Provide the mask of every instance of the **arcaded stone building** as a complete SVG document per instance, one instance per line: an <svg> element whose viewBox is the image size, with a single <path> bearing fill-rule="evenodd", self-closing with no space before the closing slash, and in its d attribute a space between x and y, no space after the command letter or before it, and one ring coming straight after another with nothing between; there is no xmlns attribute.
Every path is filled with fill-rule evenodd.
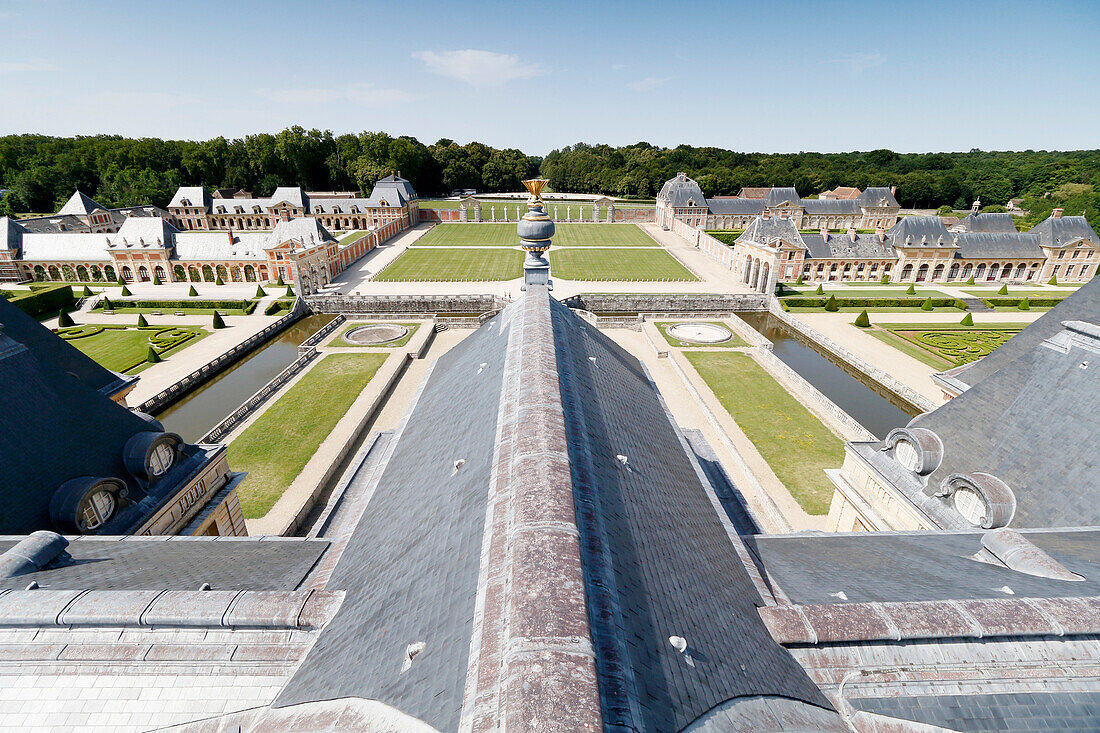
<svg viewBox="0 0 1100 733"><path fill-rule="evenodd" d="M821 282L872 282L884 279L894 283L967 282L972 276L976 283L1009 282L1083 282L1093 278L1100 263L1100 238L1083 216L1064 216L1061 208L1028 232L1019 232L1010 213L972 213L949 228L938 216L899 216L900 209L891 190L869 188L856 198L800 199L793 188L772 188L761 198L704 199L699 184L682 174L667 182L658 198L658 222L682 234L685 225L693 229L745 229L731 246L699 233L700 246L711 256L729 265L741 282L766 293L777 282L793 282L799 279Z"/></svg>
<svg viewBox="0 0 1100 733"><path fill-rule="evenodd" d="M803 199L793 187L750 190L749 197L723 197L707 199L698 183L680 172L676 177L665 183L656 199L657 223L671 229L672 219L680 219L702 229L746 229L755 218L761 216L790 219L798 229L860 229L889 228L897 221L900 206L894 197L894 188L870 187L854 198L837 199L833 198Z"/></svg>

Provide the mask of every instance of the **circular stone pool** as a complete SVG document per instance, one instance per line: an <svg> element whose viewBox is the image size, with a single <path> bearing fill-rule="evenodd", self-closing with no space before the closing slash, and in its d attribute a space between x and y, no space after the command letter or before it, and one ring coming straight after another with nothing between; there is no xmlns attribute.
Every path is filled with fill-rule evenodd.
<svg viewBox="0 0 1100 733"><path fill-rule="evenodd" d="M362 326L352 329L343 334L342 338L349 343L362 346L377 345L385 344L403 337L410 332L408 328L398 324L383 323Z"/></svg>
<svg viewBox="0 0 1100 733"><path fill-rule="evenodd" d="M686 342L706 344L720 343L729 340L732 336L732 332L723 326L707 323L679 323L668 328L668 334L674 338Z"/></svg>

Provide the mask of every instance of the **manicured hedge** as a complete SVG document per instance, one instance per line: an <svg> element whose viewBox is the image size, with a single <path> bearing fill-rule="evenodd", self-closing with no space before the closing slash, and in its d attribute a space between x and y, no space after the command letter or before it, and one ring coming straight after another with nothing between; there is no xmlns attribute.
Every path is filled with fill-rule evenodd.
<svg viewBox="0 0 1100 733"><path fill-rule="evenodd" d="M257 301L251 300L204 300L150 300L114 301L113 306L124 308L128 307L164 310L209 309L222 309L231 310L242 309L247 313L251 313L257 305Z"/></svg>
<svg viewBox="0 0 1100 733"><path fill-rule="evenodd" d="M1002 298L991 298L983 299L983 302L990 307L1018 307L1021 301L1028 300L1031 307L1044 308L1053 307L1061 303L1064 298L1057 298L1027 297L1021 298L1006 297Z"/></svg>
<svg viewBox="0 0 1100 733"><path fill-rule="evenodd" d="M267 315L274 315L284 311L290 311L293 306L293 301L281 300L277 300L270 303L265 309L264 314Z"/></svg>
<svg viewBox="0 0 1100 733"><path fill-rule="evenodd" d="M958 307L959 301L953 298L871 298L835 297L836 306L843 308L870 308L903 307L920 308L928 301L933 308L942 307ZM783 299L782 303L790 307L801 308L824 308L829 300L822 297L789 297Z"/></svg>
<svg viewBox="0 0 1100 733"><path fill-rule="evenodd" d="M60 284L51 286L35 288L28 292L17 291L7 294L8 300L29 315L36 318L46 315L50 315L61 310L71 311L75 304L74 296L71 286L67 284Z"/></svg>

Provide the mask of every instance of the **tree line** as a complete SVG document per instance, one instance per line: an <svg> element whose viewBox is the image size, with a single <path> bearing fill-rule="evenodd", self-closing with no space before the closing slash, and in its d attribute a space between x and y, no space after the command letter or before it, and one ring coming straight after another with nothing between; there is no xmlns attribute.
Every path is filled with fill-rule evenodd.
<svg viewBox="0 0 1100 733"><path fill-rule="evenodd" d="M299 185L310 190L358 190L367 195L375 180L396 169L424 196L443 194L455 189L473 188L481 192L517 191L522 179L540 175L549 178L552 190L652 199L666 180L682 170L697 180L708 196L736 194L742 187L793 186L805 197L838 186L897 186L897 198L904 207L965 209L978 197L987 205L1004 206L1011 197L1056 204L1054 197L1072 191L1072 203L1094 219L1099 215L1100 151L971 151L963 153L898 153L888 150L841 153L745 153L711 147L658 147L643 142L620 147L579 143L538 158L514 149L498 149L476 142L460 145L446 138L427 145L414 138L377 132L335 135L331 132L292 127L274 134L255 134L232 140L180 141L112 136L53 137L37 135L0 136L0 188L10 190L0 205L5 212L52 212L78 188L108 207L149 203L165 206L179 185L243 188L258 196L268 195L279 185ZM1067 207L1067 214L1082 213Z"/></svg>

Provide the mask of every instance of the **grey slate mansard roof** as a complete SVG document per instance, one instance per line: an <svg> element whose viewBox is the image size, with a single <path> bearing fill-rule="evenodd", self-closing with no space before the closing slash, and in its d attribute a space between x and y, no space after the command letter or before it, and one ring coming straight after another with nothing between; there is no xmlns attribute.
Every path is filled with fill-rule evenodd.
<svg viewBox="0 0 1100 733"><path fill-rule="evenodd" d="M924 479L904 469L875 443L854 443L850 446L943 528L962 528L968 526L947 500L933 496L949 476L977 472L989 473L1007 484L1015 495L1016 509L1010 527L1100 526L1100 458L1095 441L1100 428L1100 310L1093 310L1086 321L1068 321L1047 340L1030 346L1030 336L1018 348L1007 342L1008 355L996 370L947 403L911 421L910 426L930 429L944 444L942 464ZM1100 282L1093 281L1087 286L1094 292L1075 295L1094 298ZM1051 325L1036 323L1041 334Z"/></svg>
<svg viewBox="0 0 1100 733"><path fill-rule="evenodd" d="M880 242L876 234L857 234L854 243L847 233L830 234L827 242L820 233L808 234L803 232L800 236L808 251L808 257L812 259L842 258L873 259L897 259L897 253L886 242Z"/></svg>
<svg viewBox="0 0 1100 733"><path fill-rule="evenodd" d="M65 205L55 213L59 215L88 215L97 209L106 209L83 193L78 190L67 200Z"/></svg>
<svg viewBox="0 0 1100 733"><path fill-rule="evenodd" d="M1083 238L1091 242L1093 246L1100 246L1100 238L1090 225L1084 216L1063 216L1059 218L1049 217L1034 227L1031 232L1038 235L1040 245L1048 247L1056 247L1068 244L1073 241Z"/></svg>
<svg viewBox="0 0 1100 733"><path fill-rule="evenodd" d="M1053 308L1041 316L1021 332L987 356L969 364L953 369L946 373L966 386L975 384L988 377L1004 366L1032 350L1042 342L1062 330L1062 321L1083 321L1100 324L1100 279L1094 278Z"/></svg>
<svg viewBox="0 0 1100 733"><path fill-rule="evenodd" d="M679 174L674 178L666 181L658 195L660 199L668 201L668 205L675 208L689 207L689 200L692 206L706 208L708 204L701 188L697 182L683 174Z"/></svg>
<svg viewBox="0 0 1100 733"><path fill-rule="evenodd" d="M965 231L977 233L1008 233L1013 234L1017 233L1014 217L1008 212L995 212L991 213L971 213L967 215L953 226L962 227Z"/></svg>
<svg viewBox="0 0 1100 733"><path fill-rule="evenodd" d="M887 206L900 208L899 202L897 201L889 187L867 187L857 199L863 206L872 207L880 207Z"/></svg>
<svg viewBox="0 0 1100 733"><path fill-rule="evenodd" d="M73 559L37 572L0 579L0 589L23 590L32 580L45 590L196 590L205 582L215 590L253 590L262 591L295 590L330 543L324 540L248 538L195 539L191 538L115 538L73 537L66 549ZM0 538L0 552L6 551L21 538Z"/></svg>
<svg viewBox="0 0 1100 733"><path fill-rule="evenodd" d="M181 483L206 464L214 449L181 444L181 451L170 471L151 483L140 482L124 464L124 450L131 438L144 433L164 433L162 428L112 401L102 393L103 371L88 364L85 358L38 323L26 324L27 314L0 298L0 383L6 395L5 408L0 414L0 486L4 487L5 512L0 513L0 534L28 533L40 529L56 529L50 515L50 499L63 483L84 477L116 479L126 486L134 501L123 506L100 530L104 535L132 532L176 491Z"/></svg>
<svg viewBox="0 0 1100 733"><path fill-rule="evenodd" d="M744 215L758 216L764 212L764 199L718 198L705 200L710 212L715 215Z"/></svg>
<svg viewBox="0 0 1100 733"><path fill-rule="evenodd" d="M972 259L977 258L1011 258L1040 259L1045 256L1039 246L1039 238L1031 232L1023 233L1010 233L962 232L954 235L957 244L956 257Z"/></svg>
<svg viewBox="0 0 1100 733"><path fill-rule="evenodd" d="M938 216L908 216L900 219L886 234L887 241L894 247L907 247L930 246L946 247L954 246L954 235L948 231L946 227Z"/></svg>
<svg viewBox="0 0 1100 733"><path fill-rule="evenodd" d="M557 373L581 543L581 559L605 725L628 725L640 730L680 730L719 705L732 711L742 699L770 710L761 700L789 699L803 719L836 723L831 705L784 649L773 641L755 610L762 602L703 483L705 474L670 418L642 365L536 286L436 362L396 437L395 448L326 589L347 592L342 607L276 701L275 707L347 697L373 698L444 731L458 729L471 656L490 485L498 442L498 416L509 398L503 391L515 363L508 346L533 319L551 322L557 363L536 367ZM420 640L426 645L407 671L400 672L406 645ZM668 641L673 635L687 638L692 665ZM627 469L615 456L627 455Z"/></svg>

